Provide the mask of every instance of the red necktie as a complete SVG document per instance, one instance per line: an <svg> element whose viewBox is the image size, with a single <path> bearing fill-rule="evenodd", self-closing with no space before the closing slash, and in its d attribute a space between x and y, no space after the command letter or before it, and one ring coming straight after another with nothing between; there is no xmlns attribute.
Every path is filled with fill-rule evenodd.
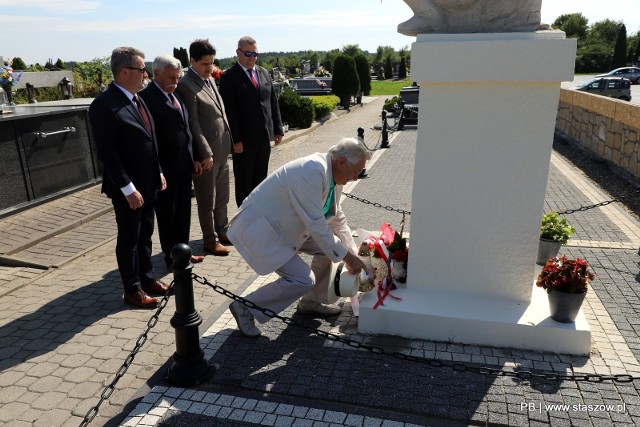
<svg viewBox="0 0 640 427"><path fill-rule="evenodd" d="M133 95L133 100L137 107L142 117L149 132L151 132L151 124L148 116L137 95Z"/></svg>
<svg viewBox="0 0 640 427"><path fill-rule="evenodd" d="M259 85L257 80L254 74L252 69L247 69L248 72L250 76L250 78L256 90L259 90Z"/></svg>

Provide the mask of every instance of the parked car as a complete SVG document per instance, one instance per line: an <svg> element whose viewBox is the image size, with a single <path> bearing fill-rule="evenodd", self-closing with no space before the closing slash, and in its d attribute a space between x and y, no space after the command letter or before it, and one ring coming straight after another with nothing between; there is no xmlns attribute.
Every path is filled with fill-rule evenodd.
<svg viewBox="0 0 640 427"><path fill-rule="evenodd" d="M632 84L640 84L640 68L636 67L622 67L613 70L605 74L594 76L597 77L619 77L626 78L630 80Z"/></svg>
<svg viewBox="0 0 640 427"><path fill-rule="evenodd" d="M629 79L617 77L596 77L586 81L577 87L576 90L583 91L603 96L610 97L627 101L631 101L631 88L630 90L631 83Z"/></svg>

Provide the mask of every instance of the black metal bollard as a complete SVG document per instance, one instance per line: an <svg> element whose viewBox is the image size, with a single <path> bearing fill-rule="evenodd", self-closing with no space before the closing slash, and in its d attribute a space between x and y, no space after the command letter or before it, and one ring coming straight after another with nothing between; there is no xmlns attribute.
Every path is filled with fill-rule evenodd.
<svg viewBox="0 0 640 427"><path fill-rule="evenodd" d="M404 130L405 123L405 116L404 118L405 112L405 102L401 100L398 104L399 104L400 113L396 130L400 131Z"/></svg>
<svg viewBox="0 0 640 427"><path fill-rule="evenodd" d="M360 126L357 130L357 140L361 143L366 147L366 145L364 142L364 129ZM366 178L369 176L366 172L366 168L364 168L358 176L357 179L361 179Z"/></svg>
<svg viewBox="0 0 640 427"><path fill-rule="evenodd" d="M198 326L202 323L202 319L195 309L193 290L193 283L191 275L193 267L191 260L192 251L187 244L176 244L171 251L171 256L173 261L174 285L176 311L170 322L175 331L176 345L176 350L173 356L173 362L167 372L167 380L172 384L182 386L191 386L200 384L212 378L216 371L215 366L204 358L204 353L200 347Z"/></svg>
<svg viewBox="0 0 640 427"><path fill-rule="evenodd" d="M388 130L387 113L384 109L382 112L382 138L380 148L389 148Z"/></svg>

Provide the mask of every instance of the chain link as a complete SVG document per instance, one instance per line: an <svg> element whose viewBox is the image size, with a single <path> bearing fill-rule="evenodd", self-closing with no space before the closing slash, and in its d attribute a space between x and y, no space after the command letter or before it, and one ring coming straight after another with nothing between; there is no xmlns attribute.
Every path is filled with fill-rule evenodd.
<svg viewBox="0 0 640 427"><path fill-rule="evenodd" d="M388 211L392 211L397 212L403 214L410 215L411 213L412 212L396 208L389 206L384 206L379 203L375 202L372 202L366 199L358 197L349 193L343 192L342 194L344 195L348 198L361 202L365 204L371 205L378 208L382 208Z"/></svg>
<svg viewBox="0 0 640 427"><path fill-rule="evenodd" d="M612 203L621 201L627 198L635 196L640 194L640 189L633 192L619 197L611 200L606 201L591 205L584 206L574 209L570 209L563 211L557 213L560 215L567 215L572 214L576 212L581 212L586 211L591 209L608 205Z"/></svg>
<svg viewBox="0 0 640 427"><path fill-rule="evenodd" d="M94 420L98 413L100 407L104 401L108 400L114 391L117 383L125 374L133 362L135 357L146 342L150 331L157 323L160 315L167 304L173 289L175 281L171 281L169 292L160 300L158 308L151 318L148 320L146 328L138 338L133 349L128 355L125 360L116 373L112 381L104 388L99 401L96 405L90 408L79 427L86 427Z"/></svg>
<svg viewBox="0 0 640 427"><path fill-rule="evenodd" d="M325 338L358 349L363 349L375 354L386 355L402 360L424 364L434 368L448 368L458 372L468 372L486 375L512 377L521 380L530 380L537 379L547 381L567 381L600 383L606 381L611 381L621 383L628 383L640 379L627 374L608 375L590 374L575 374L571 375L549 372L535 372L524 370L512 371L502 370L497 368L468 365L463 363L424 358L397 352L389 352L378 346L369 345L359 341L311 327L297 320L279 315L271 310L260 307L248 300L231 292L215 283L211 283L205 278L192 273L192 278L197 282L210 287L216 292L243 304L247 307L261 312L271 318L277 319L288 325L291 325Z"/></svg>
<svg viewBox="0 0 640 427"><path fill-rule="evenodd" d="M611 200L601 202L596 204L583 206L574 209L570 209L556 212L560 215L569 215L577 212L581 212L615 203L640 194L640 189L633 192ZM394 211L403 214L410 215L412 212L389 206L385 206L379 203L370 201L366 199L358 197L350 193L342 192L346 197L378 208L382 208L388 211Z"/></svg>

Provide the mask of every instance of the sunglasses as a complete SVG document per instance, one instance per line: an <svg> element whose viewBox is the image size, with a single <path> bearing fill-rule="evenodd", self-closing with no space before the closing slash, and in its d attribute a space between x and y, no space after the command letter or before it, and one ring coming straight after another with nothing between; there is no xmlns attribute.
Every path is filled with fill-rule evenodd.
<svg viewBox="0 0 640 427"><path fill-rule="evenodd" d="M137 70L142 73L148 73L145 67L144 66L142 67L121 67L123 68L135 70Z"/></svg>
<svg viewBox="0 0 640 427"><path fill-rule="evenodd" d="M258 52L254 52L244 51L242 49L238 49L239 51L243 53L244 56L248 58L253 57L258 57L259 53Z"/></svg>

